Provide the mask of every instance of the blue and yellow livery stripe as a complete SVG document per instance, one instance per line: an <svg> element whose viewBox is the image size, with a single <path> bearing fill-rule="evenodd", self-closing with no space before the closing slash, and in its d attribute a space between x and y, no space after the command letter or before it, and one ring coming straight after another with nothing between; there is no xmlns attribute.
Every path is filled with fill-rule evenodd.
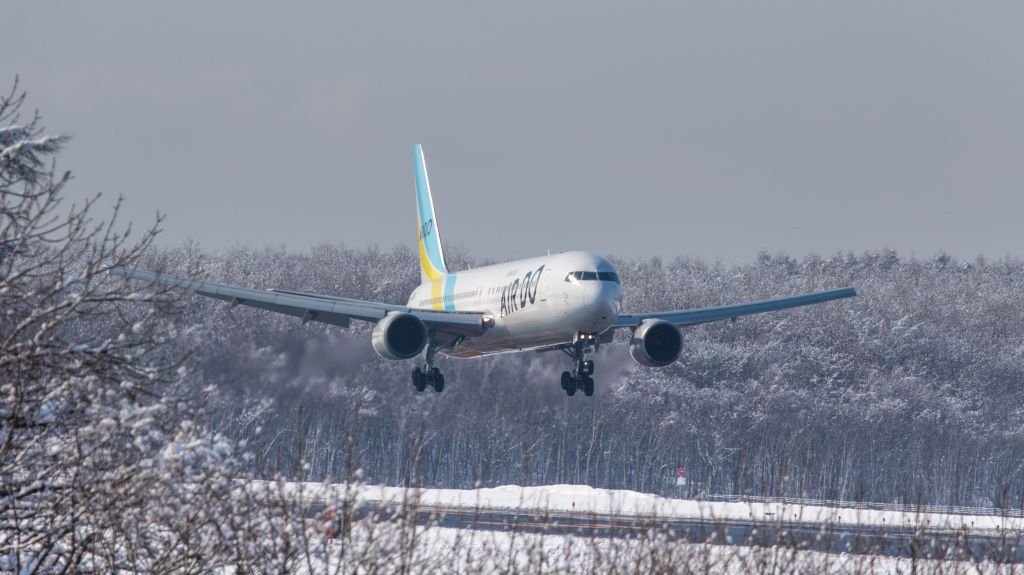
<svg viewBox="0 0 1024 575"><path fill-rule="evenodd" d="M455 311L454 299L456 279L456 274L447 274L444 279L444 309L447 311Z"/></svg>
<svg viewBox="0 0 1024 575"><path fill-rule="evenodd" d="M450 309L451 301L448 283L454 290L454 278L449 282L446 277L448 273L444 259L436 218L434 212L426 165L421 145L417 144L413 148L414 167L417 203L418 247L422 282L431 284L431 296L434 302L433 309Z"/></svg>

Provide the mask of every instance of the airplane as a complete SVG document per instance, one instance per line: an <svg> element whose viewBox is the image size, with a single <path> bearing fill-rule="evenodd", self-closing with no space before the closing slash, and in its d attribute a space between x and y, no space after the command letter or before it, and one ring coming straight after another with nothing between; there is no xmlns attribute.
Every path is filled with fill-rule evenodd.
<svg viewBox="0 0 1024 575"><path fill-rule="evenodd" d="M629 313L622 313L622 289L617 271L607 259L586 251L571 251L454 272L446 265L422 147L415 144L413 151L421 284L413 290L405 305L400 305L279 289L262 290L221 284L124 267L114 267L108 271L114 275L185 290L229 302L231 306L244 305L299 317L303 324L311 320L348 328L352 319L376 324L371 333L371 346L379 356L393 361L420 358L410 377L418 393L431 386L436 393L444 390L445 378L435 364L437 354L459 359L518 351L562 351L571 359L571 369L561 373L560 386L569 397L582 390L585 396L593 396L595 363L590 357L602 344L611 343L615 330L630 330L629 352L635 362L648 367L664 367L678 360L683 348L683 328L705 323L830 301L857 295L852 287L769 300L705 308Z"/></svg>

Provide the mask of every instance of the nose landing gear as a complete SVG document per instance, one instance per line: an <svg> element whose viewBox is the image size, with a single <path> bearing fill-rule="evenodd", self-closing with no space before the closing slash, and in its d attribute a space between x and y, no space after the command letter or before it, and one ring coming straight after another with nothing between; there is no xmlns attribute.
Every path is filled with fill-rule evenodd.
<svg viewBox="0 0 1024 575"><path fill-rule="evenodd" d="M579 333L574 339L572 346L564 351L571 357L574 363L574 368L572 372L564 371L561 376L561 386L568 396L574 396L577 390L582 390L585 396L592 396L594 392L594 381L591 376L594 372L594 360L587 359L587 355L592 352L596 335Z"/></svg>

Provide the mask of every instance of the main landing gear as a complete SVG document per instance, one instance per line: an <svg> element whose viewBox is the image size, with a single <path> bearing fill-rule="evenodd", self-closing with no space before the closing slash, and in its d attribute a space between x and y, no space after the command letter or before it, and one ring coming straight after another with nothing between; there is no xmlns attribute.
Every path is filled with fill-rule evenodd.
<svg viewBox="0 0 1024 575"><path fill-rule="evenodd" d="M561 386L568 396L574 396L577 390L582 390L587 397L592 396L594 392L594 381L591 376L594 372L594 360L587 359L587 355L592 352L596 338L594 334L586 334L580 333L575 337L571 347L563 351L572 358L574 365L573 372L563 371L561 377Z"/></svg>
<svg viewBox="0 0 1024 575"><path fill-rule="evenodd" d="M418 392L422 392L429 386L433 388L435 392L439 392L443 391L445 382L444 377L438 368L434 367L428 367L424 370L417 366L412 372L412 382L415 388Z"/></svg>
<svg viewBox="0 0 1024 575"><path fill-rule="evenodd" d="M435 392L439 393L443 391L445 383L444 377L438 368L433 366L433 361L436 350L433 345L428 345L425 352L426 364L424 368L416 367L412 372L412 382L417 392L422 392L429 386L433 388Z"/></svg>

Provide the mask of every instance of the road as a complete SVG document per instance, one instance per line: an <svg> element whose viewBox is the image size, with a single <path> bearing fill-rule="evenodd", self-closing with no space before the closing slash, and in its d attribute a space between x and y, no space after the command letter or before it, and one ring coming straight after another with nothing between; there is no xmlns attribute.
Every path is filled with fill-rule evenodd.
<svg viewBox="0 0 1024 575"><path fill-rule="evenodd" d="M421 507L415 511L417 523L451 528L592 537L645 538L653 535L683 542L757 546L783 546L834 553L869 554L927 559L985 560L1003 563L1024 563L1024 532L976 532L894 526L875 526L832 524L796 521L715 519L711 518L666 519L602 514L553 512L549 513L516 510ZM363 505L355 510L354 519L374 514L387 519L393 518L401 512L395 504ZM319 505L313 512L322 516L325 508Z"/></svg>

